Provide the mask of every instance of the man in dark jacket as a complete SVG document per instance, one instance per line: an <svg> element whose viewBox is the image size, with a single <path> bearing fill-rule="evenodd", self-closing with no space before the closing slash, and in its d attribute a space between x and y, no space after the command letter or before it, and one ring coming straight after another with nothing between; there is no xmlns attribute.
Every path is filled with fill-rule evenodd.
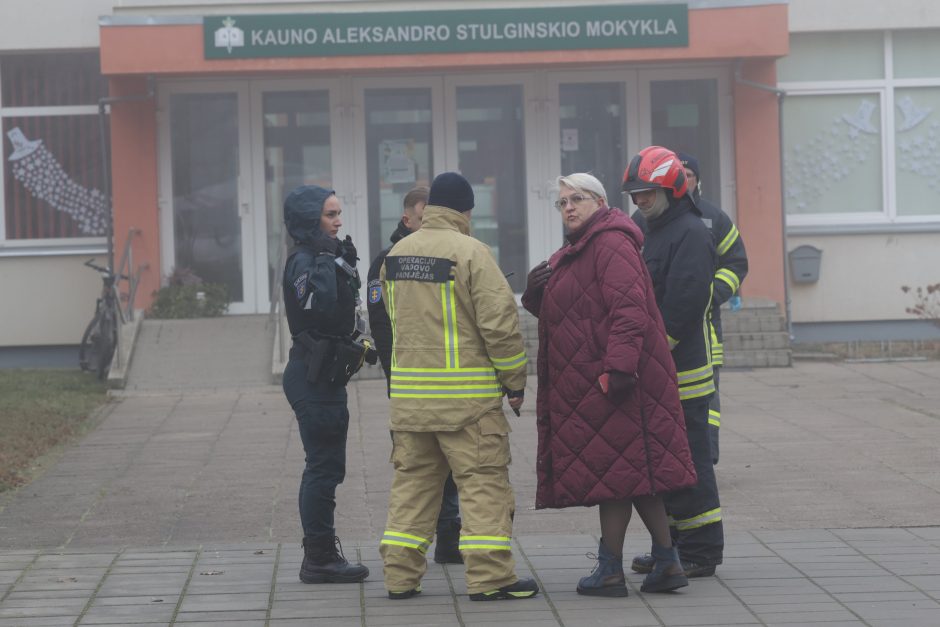
<svg viewBox="0 0 940 627"><path fill-rule="evenodd" d="M412 189L403 198L403 215L396 229L391 236L392 245L381 251L371 263L367 277L367 306L371 331L387 382L390 387L391 370L392 332L391 323L382 298L382 289L379 273L392 246L421 227L424 209L429 197L429 187L421 186ZM458 549L460 526L458 492L451 473L445 481L440 513L437 524L434 560L438 563L462 564L463 560Z"/></svg>
<svg viewBox="0 0 940 627"><path fill-rule="evenodd" d="M711 455L708 428L708 407L714 388L707 317L710 306L713 279L717 264L717 254L711 233L701 219L701 214L689 194L684 168L674 153L662 147L652 146L640 152L631 162L624 175L623 190L629 193L646 221L648 233L642 253L651 276L656 300L661 312L677 373L680 399L685 417L689 445L698 478L697 486L667 494L665 498L667 509L671 515L681 561L688 577L711 576L722 561L723 549L723 530L719 497ZM633 568L652 568L654 560L648 554L634 560Z"/></svg>
<svg viewBox="0 0 940 627"><path fill-rule="evenodd" d="M712 361L714 373L715 393L712 397L709 409L709 428L711 451L713 464L717 464L719 459L720 400L719 391L719 370L723 363L723 340L721 320L721 306L737 293L748 271L748 263L744 242L731 218L720 208L700 196L699 161L693 156L682 152L676 153L685 170L690 195L701 213L703 221L711 231L718 255L718 267L714 275L712 303L710 314L710 332ZM636 212L633 217L644 233L648 233L648 226L641 212Z"/></svg>

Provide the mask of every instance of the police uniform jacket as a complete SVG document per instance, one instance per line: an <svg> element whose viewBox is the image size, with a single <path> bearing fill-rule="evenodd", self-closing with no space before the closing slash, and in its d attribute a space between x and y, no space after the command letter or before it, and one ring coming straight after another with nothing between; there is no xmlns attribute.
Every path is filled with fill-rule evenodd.
<svg viewBox="0 0 940 627"><path fill-rule="evenodd" d="M717 264L717 255L711 232L701 219L701 214L687 195L677 200L670 199L670 206L658 217L648 221L643 255L653 283L656 300L661 312L678 377L680 399L684 401L709 396L714 392L713 372L710 353L710 334L706 316L711 305L712 284ZM643 215L637 210L634 220Z"/></svg>
<svg viewBox="0 0 940 627"><path fill-rule="evenodd" d="M476 422L485 414L500 409L504 387L510 390L523 390L526 380L526 358L515 299L488 246L470 236L468 215L443 207L430 205L425 208L422 228L393 246L380 272L383 283L383 298L392 325L393 343L391 358L391 429L407 431L456 431Z"/></svg>
<svg viewBox="0 0 940 627"><path fill-rule="evenodd" d="M367 309L369 317L370 331L375 342L381 365L386 375L386 379L390 379L390 368L392 344L392 334L390 320L383 301L381 282L379 278L379 273L390 250L393 245L411 233L401 220L390 238L392 245L382 250L371 263L367 276Z"/></svg>

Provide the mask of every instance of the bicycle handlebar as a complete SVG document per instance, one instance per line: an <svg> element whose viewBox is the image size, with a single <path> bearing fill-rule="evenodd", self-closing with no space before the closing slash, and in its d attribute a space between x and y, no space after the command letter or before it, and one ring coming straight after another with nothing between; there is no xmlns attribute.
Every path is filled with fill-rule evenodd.
<svg viewBox="0 0 940 627"><path fill-rule="evenodd" d="M105 267L99 266L94 263L94 258L84 261L84 265L95 270L104 275L118 279L129 280L128 276L123 274L119 275L114 275L110 269Z"/></svg>

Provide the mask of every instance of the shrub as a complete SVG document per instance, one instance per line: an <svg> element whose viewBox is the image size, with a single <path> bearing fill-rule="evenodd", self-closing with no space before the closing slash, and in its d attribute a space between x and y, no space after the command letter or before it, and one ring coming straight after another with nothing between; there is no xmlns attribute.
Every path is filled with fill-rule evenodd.
<svg viewBox="0 0 940 627"><path fill-rule="evenodd" d="M154 301L149 313L149 317L161 319L174 319L204 317L215 317L223 315L227 310L230 300L227 288L223 284L205 283L189 268L177 268L168 276L168 285L154 293Z"/></svg>
<svg viewBox="0 0 940 627"><path fill-rule="evenodd" d="M940 282L922 287L912 288L908 286L902 286L901 289L904 293L913 293L915 301L913 307L907 307L905 311L910 314L922 319L930 321L935 325L940 326Z"/></svg>

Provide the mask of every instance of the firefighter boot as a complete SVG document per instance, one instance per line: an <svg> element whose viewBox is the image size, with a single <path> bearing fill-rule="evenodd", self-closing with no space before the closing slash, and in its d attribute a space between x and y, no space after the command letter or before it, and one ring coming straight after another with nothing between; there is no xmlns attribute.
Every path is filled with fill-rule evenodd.
<svg viewBox="0 0 940 627"><path fill-rule="evenodd" d="M713 576L716 570L715 565L701 564L687 560L681 560L681 564L684 570L686 577L691 578ZM652 572L656 560L652 553L648 553L635 556L631 565L631 569L635 572L642 574L646 574Z"/></svg>
<svg viewBox="0 0 940 627"><path fill-rule="evenodd" d="M651 556L655 560L651 571L645 578L641 587L641 592L668 592L688 585L688 580L686 576L676 548L660 546L653 543Z"/></svg>
<svg viewBox="0 0 940 627"><path fill-rule="evenodd" d="M628 596L623 569L622 556L618 556L609 551L601 538L598 549L597 562L591 574L580 579L577 588L577 593L582 595L612 597L624 597Z"/></svg>
<svg viewBox="0 0 940 627"><path fill-rule="evenodd" d="M530 578L518 580L514 583L491 591L469 594L470 601L491 601L508 599L509 600L531 598L537 595L539 591L539 587L535 580Z"/></svg>
<svg viewBox="0 0 940 627"><path fill-rule="evenodd" d="M461 525L459 520L448 521L438 526L436 537L436 542L434 556L434 561L439 564L463 564L463 559L458 548Z"/></svg>
<svg viewBox="0 0 940 627"><path fill-rule="evenodd" d="M338 537L322 536L324 537L303 537L304 557L300 572L300 580L305 584L322 583L358 583L367 578L369 574L368 568L361 564L351 564L345 559L340 542Z"/></svg>

